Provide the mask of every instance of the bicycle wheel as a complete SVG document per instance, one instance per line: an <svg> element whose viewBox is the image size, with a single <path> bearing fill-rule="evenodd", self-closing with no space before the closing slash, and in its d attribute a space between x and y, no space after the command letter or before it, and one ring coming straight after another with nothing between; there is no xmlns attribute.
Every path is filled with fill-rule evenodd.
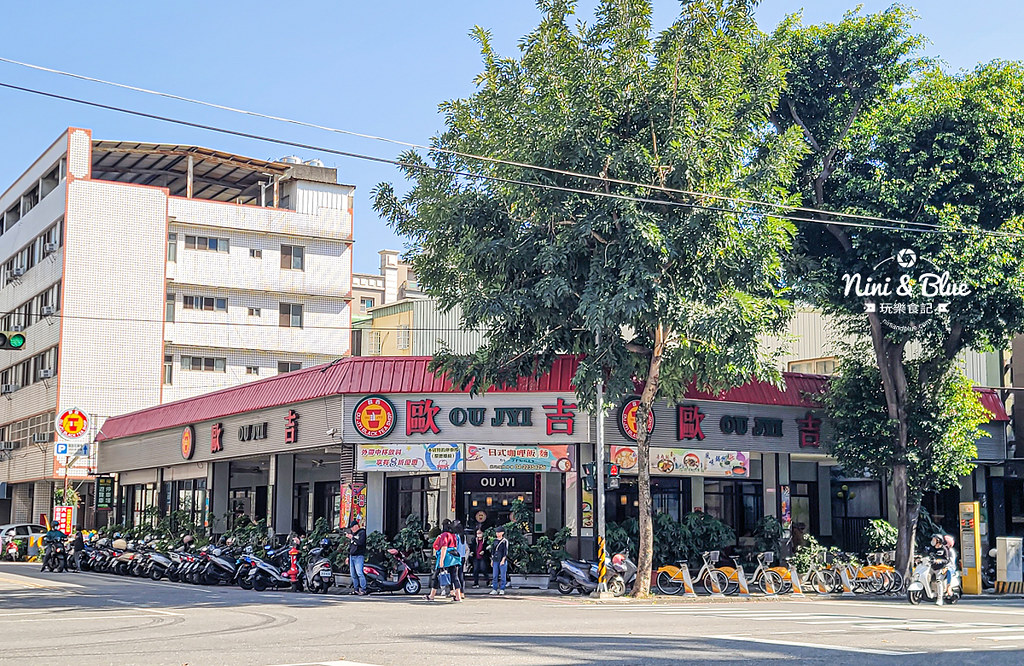
<svg viewBox="0 0 1024 666"><path fill-rule="evenodd" d="M681 572L678 578L667 571L662 571L658 573L656 581L657 586L660 592L667 595L674 595L679 593L683 587Z"/></svg>
<svg viewBox="0 0 1024 666"><path fill-rule="evenodd" d="M704 587L708 594L714 594L714 587L712 584L712 577L716 584L720 593L725 593L728 587L729 582L726 574L719 570L712 570L706 574L702 581Z"/></svg>
<svg viewBox="0 0 1024 666"><path fill-rule="evenodd" d="M826 595L832 592L837 583L837 578L833 572L828 570L820 570L815 572L810 578L810 584L816 593Z"/></svg>
<svg viewBox="0 0 1024 666"><path fill-rule="evenodd" d="M890 593L897 594L902 594L905 588L905 580L902 574L898 571L889 572L892 580L890 588Z"/></svg>
<svg viewBox="0 0 1024 666"><path fill-rule="evenodd" d="M769 570L757 579L756 583L762 593L769 594L769 587L768 582L771 581L771 592L775 594L783 593L783 580L780 574L774 571Z"/></svg>

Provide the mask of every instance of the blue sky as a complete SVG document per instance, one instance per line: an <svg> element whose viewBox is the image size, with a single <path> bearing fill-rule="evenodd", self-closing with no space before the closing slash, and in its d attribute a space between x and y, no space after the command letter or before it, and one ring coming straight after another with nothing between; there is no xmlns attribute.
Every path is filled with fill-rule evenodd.
<svg viewBox="0 0 1024 666"><path fill-rule="evenodd" d="M531 0L436 0L432 2L384 0L260 1L80 2L50 1L6 4L1 56L267 113L424 144L439 129L438 102L470 94L480 60L467 31L476 23L492 31L497 49L513 54L518 39L536 23L538 14ZM67 125L93 128L95 138L197 144L269 160L297 152L283 147L125 116L0 89L0 151L0 191L4 190ZM994 59L1024 59L1019 32L1024 20L1024 5L1010 0L959 1L917 0L918 30L929 38L928 54L940 57L955 69ZM399 150L393 146L265 121L76 81L0 63L0 80L191 120L351 151L394 157ZM376 182L389 181L404 189L393 167L299 151L306 160L317 156L338 169L340 181L357 185L355 270L375 272L378 248L402 248L402 242L372 212L369 195ZM758 12L763 28L771 28L784 16L805 7L805 21L835 20L856 3L825 0L767 0ZM655 0L655 23L660 28L669 24L679 10L676 0ZM865 1L865 11L883 10L890 2ZM579 13L588 18L595 1L581 0Z"/></svg>

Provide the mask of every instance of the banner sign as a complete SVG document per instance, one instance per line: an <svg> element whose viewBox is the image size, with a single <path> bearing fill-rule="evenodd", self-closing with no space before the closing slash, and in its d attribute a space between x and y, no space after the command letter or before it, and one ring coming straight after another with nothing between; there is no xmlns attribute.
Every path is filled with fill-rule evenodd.
<svg viewBox="0 0 1024 666"><path fill-rule="evenodd" d="M718 477L740 477L745 478L749 476L749 452L650 447L650 473L658 475ZM622 472L636 475L638 462L636 446L612 446L610 460L619 465Z"/></svg>
<svg viewBox="0 0 1024 666"><path fill-rule="evenodd" d="M436 443L434 444L392 444L386 445L360 444L358 449L357 470L362 471L456 471L462 460L462 448L460 444L448 443Z"/></svg>
<svg viewBox="0 0 1024 666"><path fill-rule="evenodd" d="M106 511L113 509L114 497L114 481L113 477L105 476L96 478L95 510L100 511Z"/></svg>
<svg viewBox="0 0 1024 666"><path fill-rule="evenodd" d="M74 527L74 507L70 506L55 506L53 510L53 526L58 529L66 535L70 535Z"/></svg>
<svg viewBox="0 0 1024 666"><path fill-rule="evenodd" d="M567 473L573 469L572 454L572 447L567 445L504 445L466 444L465 471L490 471L497 470L527 472L552 472Z"/></svg>

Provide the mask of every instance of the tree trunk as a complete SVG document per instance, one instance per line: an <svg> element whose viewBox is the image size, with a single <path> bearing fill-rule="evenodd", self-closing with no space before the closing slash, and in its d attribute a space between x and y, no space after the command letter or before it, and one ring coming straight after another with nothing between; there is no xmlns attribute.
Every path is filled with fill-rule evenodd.
<svg viewBox="0 0 1024 666"><path fill-rule="evenodd" d="M892 483L894 490L897 528L898 532L896 554L896 569L907 576L913 556L915 535L920 503L910 503L906 464L894 466Z"/></svg>
<svg viewBox="0 0 1024 666"><path fill-rule="evenodd" d="M655 343L649 366L648 373L636 417L637 425L639 532L637 575L631 594L636 598L650 595L650 580L653 567L653 537L652 504L650 481L650 445L649 418L659 388L660 370L664 345L664 329L659 326L655 335Z"/></svg>

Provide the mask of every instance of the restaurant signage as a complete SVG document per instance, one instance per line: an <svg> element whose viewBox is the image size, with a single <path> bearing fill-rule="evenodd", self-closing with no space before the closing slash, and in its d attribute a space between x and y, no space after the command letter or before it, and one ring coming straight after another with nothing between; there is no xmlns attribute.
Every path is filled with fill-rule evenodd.
<svg viewBox="0 0 1024 666"><path fill-rule="evenodd" d="M652 447L650 451L650 473L658 475L720 477L737 477L746 478L749 474L749 452ZM638 468L638 459L636 447L630 446L611 446L611 461L618 464L622 473L635 474Z"/></svg>
<svg viewBox="0 0 1024 666"><path fill-rule="evenodd" d="M555 472L566 473L573 469L571 446L565 445L502 445L468 444L466 448L465 471L483 471L504 470L520 472Z"/></svg>
<svg viewBox="0 0 1024 666"><path fill-rule="evenodd" d="M356 430L363 437L369 439L379 439L388 436L394 428L396 417L396 412L394 406L388 399L381 396L368 396L358 402L353 412L353 423Z"/></svg>
<svg viewBox="0 0 1024 666"><path fill-rule="evenodd" d="M456 469L462 460L462 445L447 443L437 443L435 444L360 444L358 448L357 470L362 471L450 471Z"/></svg>
<svg viewBox="0 0 1024 666"><path fill-rule="evenodd" d="M639 398L636 398L625 401L620 407L618 420L620 429L625 437L636 442L639 435L639 428L637 418L641 402ZM655 426L655 417L652 409L648 414L647 424L649 433L654 432Z"/></svg>

